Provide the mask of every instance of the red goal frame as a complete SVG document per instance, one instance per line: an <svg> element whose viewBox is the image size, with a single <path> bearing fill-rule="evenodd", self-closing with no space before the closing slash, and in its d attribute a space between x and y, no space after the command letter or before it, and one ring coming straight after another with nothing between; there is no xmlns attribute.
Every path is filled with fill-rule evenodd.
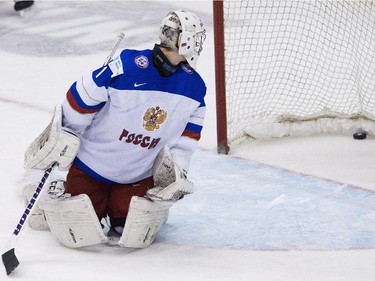
<svg viewBox="0 0 375 281"><path fill-rule="evenodd" d="M224 23L223 0L213 0L213 10L214 32L215 66L216 99L217 139L217 149L218 153L223 154L228 154L229 150L227 135L227 122L226 103L225 70L225 58Z"/></svg>

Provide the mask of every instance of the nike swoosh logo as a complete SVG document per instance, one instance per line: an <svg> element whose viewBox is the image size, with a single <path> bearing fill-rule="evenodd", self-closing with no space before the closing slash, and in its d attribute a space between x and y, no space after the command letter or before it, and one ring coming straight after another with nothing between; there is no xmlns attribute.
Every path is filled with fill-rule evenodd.
<svg viewBox="0 0 375 281"><path fill-rule="evenodd" d="M137 87L138 87L142 86L148 84L146 83L141 83L139 85L136 81L134 84L135 89Z"/></svg>

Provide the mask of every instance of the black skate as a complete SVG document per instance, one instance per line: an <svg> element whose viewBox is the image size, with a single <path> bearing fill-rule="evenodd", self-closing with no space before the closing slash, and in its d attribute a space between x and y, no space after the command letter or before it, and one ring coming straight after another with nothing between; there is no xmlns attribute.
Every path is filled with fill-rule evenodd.
<svg viewBox="0 0 375 281"><path fill-rule="evenodd" d="M34 1L16 1L14 7L15 11L20 11L26 9L30 7L34 4Z"/></svg>

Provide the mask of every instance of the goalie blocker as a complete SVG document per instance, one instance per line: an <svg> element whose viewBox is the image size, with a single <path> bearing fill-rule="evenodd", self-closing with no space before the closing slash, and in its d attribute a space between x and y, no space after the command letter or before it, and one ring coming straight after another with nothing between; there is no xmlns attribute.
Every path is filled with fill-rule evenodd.
<svg viewBox="0 0 375 281"><path fill-rule="evenodd" d="M80 141L79 137L72 131L62 126L62 109L60 105L55 107L54 115L51 121L44 131L30 144L25 153L24 166L27 169L36 169L45 170L50 167L53 163L57 162L60 170L64 171L68 170L78 152Z"/></svg>

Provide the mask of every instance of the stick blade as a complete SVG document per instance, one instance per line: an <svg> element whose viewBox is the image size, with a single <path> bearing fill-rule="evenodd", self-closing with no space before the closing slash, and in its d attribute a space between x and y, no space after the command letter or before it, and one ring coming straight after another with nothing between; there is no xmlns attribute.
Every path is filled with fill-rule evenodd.
<svg viewBox="0 0 375 281"><path fill-rule="evenodd" d="M15 254L15 249L13 248L2 254L2 258L4 266L5 266L7 275L9 275L18 267L19 263L19 262Z"/></svg>

